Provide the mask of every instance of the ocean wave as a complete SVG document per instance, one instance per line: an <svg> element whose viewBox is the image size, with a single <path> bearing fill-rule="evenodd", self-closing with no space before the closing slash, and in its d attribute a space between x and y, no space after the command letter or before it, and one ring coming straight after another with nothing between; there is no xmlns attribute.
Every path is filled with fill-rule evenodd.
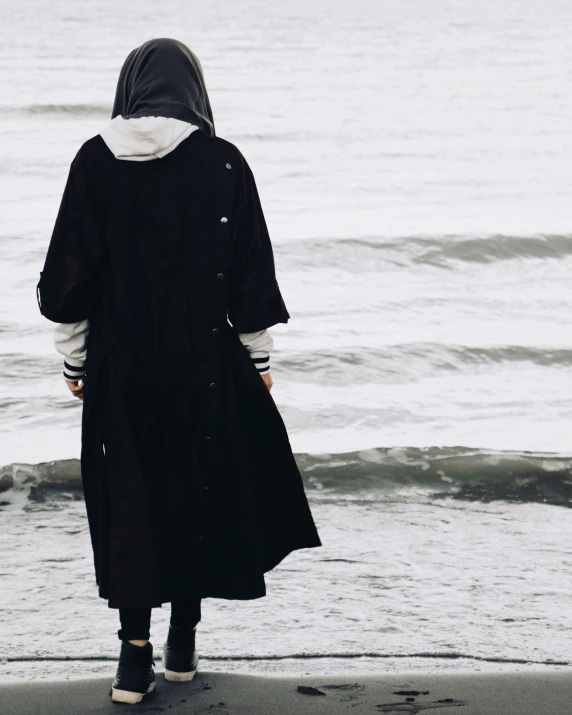
<svg viewBox="0 0 572 715"><path fill-rule="evenodd" d="M111 117L111 105L86 104L81 103L79 104L35 104L20 106L2 106L2 112L6 114L45 115L60 115L85 116L100 116Z"/></svg>
<svg viewBox="0 0 572 715"><path fill-rule="evenodd" d="M335 455L297 455L298 462L306 481L317 489L340 493L360 491L374 494L378 491L420 490L434 498L447 497L463 500L488 502L500 500L519 503L536 502L570 507L572 503L572 455L519 451L502 451L461 447L430 447L424 448L400 447L396 448L379 448Z"/></svg>
<svg viewBox="0 0 572 715"><path fill-rule="evenodd" d="M310 356L306 350L283 350L280 363L281 368L299 376L307 375L322 382L336 380L338 384L355 384L357 370L359 370L359 379L380 384L418 378L428 375L434 375L436 371L451 372L463 371L466 367L472 369L478 366L499 366L507 364L525 364L543 367L572 367L572 348L534 347L523 345L471 346L459 344L447 344L420 341L416 342L389 344L383 347L361 347L357 349L342 347L335 350L325 348L313 350Z"/></svg>
<svg viewBox="0 0 572 715"><path fill-rule="evenodd" d="M500 234L480 236L457 236L453 235L433 236L370 237L328 239L306 239L302 242L294 241L281 245L279 250L288 255L290 261L306 266L310 253L312 257L312 265L329 266L333 265L348 271L375 271L393 267L409 267L413 265L423 265L454 269L459 263L471 263L486 264L516 260L545 259L562 259L572 256L572 234L558 235L512 236ZM305 247L300 251L300 243Z"/></svg>
<svg viewBox="0 0 572 715"><path fill-rule="evenodd" d="M570 235L542 235L527 237L499 235L493 235L480 238L470 238L444 237L436 241L429 239L415 239L414 243L421 252L414 257L414 263L444 265L452 260L468 262L487 263L517 259L543 258L559 258L572 255L572 243Z"/></svg>
<svg viewBox="0 0 572 715"><path fill-rule="evenodd" d="M397 497L405 492L436 498L450 497L454 499L487 502L500 500L518 503L532 502L572 507L572 456L549 453L500 451L462 447L395 448L370 449L338 454L297 454L296 459L309 494L317 497L338 498L342 495L373 496L390 493ZM23 501L22 497L41 502L48 493L67 492L78 497L82 494L79 460L71 459L37 464L10 464L0 469L0 506Z"/></svg>

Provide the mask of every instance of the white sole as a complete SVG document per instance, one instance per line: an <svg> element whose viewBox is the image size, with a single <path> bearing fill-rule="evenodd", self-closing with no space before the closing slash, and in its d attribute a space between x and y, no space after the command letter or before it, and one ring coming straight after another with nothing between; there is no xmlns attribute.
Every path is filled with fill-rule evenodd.
<svg viewBox="0 0 572 715"><path fill-rule="evenodd" d="M193 671L185 672L184 673L172 671L165 669L164 676L166 681L173 682L188 682L192 680L198 671L198 663L197 665L197 669ZM163 658L162 663L163 667L165 667L165 663Z"/></svg>
<svg viewBox="0 0 572 715"><path fill-rule="evenodd" d="M112 685L112 701L130 704L136 704L142 701L143 697L155 690L156 683L152 682L145 693L141 693L116 689Z"/></svg>

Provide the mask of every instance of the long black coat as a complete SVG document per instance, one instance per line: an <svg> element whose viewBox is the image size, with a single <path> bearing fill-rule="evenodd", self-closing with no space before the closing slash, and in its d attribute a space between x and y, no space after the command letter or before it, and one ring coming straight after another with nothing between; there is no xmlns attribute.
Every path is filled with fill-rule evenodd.
<svg viewBox="0 0 572 715"><path fill-rule="evenodd" d="M259 331L289 318L276 278L271 244L251 169L235 145L197 130L164 158L146 162L117 161L99 135L85 142L73 161L37 291L40 310L50 320L62 323L89 319L85 389L82 418L81 469L99 593L113 607L152 606L193 596L248 600L266 595L264 575L293 550L321 546L282 417L237 333Z"/></svg>

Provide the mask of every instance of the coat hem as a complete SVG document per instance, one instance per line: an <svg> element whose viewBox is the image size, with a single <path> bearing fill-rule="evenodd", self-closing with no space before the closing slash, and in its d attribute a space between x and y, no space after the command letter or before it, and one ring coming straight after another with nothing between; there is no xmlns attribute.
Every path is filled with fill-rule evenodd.
<svg viewBox="0 0 572 715"><path fill-rule="evenodd" d="M317 548L323 545L318 536L317 540L299 542L297 545L287 546L282 550L277 551L275 556L267 561L261 572L262 580L264 575L272 570L277 566L289 555L295 551L308 548ZM263 580L263 587L259 590L253 589L250 594L236 595L231 595L223 589L209 589L199 597L202 599L209 598L214 598L224 600L237 600L241 601L254 600L261 598L267 595L266 588ZM106 590L99 588L99 597L108 601L108 607L114 609L134 607L141 608L159 608L166 604L181 599L166 595L162 597L151 605L145 605L137 602L136 606L131 604L121 603L110 597Z"/></svg>

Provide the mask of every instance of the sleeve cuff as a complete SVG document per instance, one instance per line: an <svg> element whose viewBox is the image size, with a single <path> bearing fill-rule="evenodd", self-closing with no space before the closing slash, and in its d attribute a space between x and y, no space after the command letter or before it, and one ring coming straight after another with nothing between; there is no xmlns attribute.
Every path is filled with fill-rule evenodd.
<svg viewBox="0 0 572 715"><path fill-rule="evenodd" d="M270 370L270 353L274 345L272 336L267 329L248 333L239 333L239 338L248 351L252 360L260 374L267 374Z"/></svg>
<svg viewBox="0 0 572 715"><path fill-rule="evenodd" d="M260 375L261 374L267 374L270 370L270 359L269 355L262 357L252 357L251 353L252 360Z"/></svg>
<svg viewBox="0 0 572 715"><path fill-rule="evenodd" d="M66 380L73 381L83 380L86 374L85 369L85 362L80 360L75 360L71 358L67 358L64 362L64 367L63 374Z"/></svg>

